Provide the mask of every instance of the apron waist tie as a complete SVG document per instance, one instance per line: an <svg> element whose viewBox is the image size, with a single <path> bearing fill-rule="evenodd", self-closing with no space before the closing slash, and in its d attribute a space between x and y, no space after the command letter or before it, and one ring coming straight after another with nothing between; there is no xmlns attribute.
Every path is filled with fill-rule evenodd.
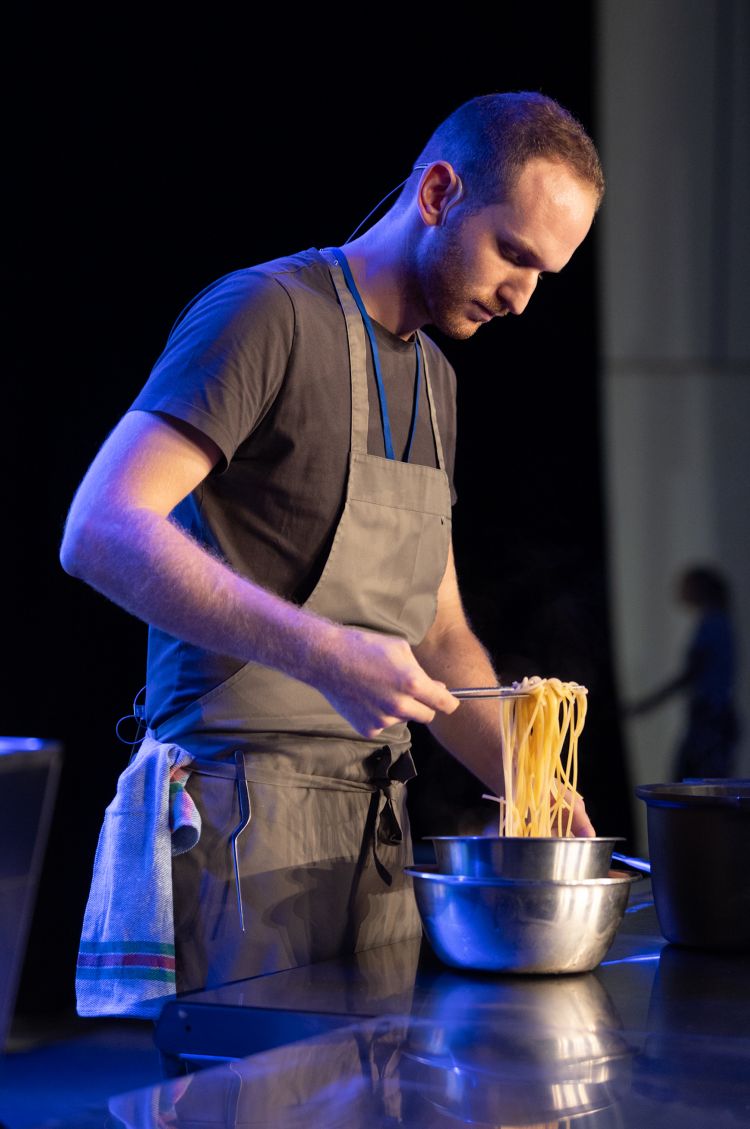
<svg viewBox="0 0 750 1129"><path fill-rule="evenodd" d="M378 855L377 846L378 842L387 845L397 845L402 842L403 836L392 802L389 784L378 782L378 790L373 793L370 803L364 841L369 840L372 847L373 861L377 872L382 881L390 887L393 881L393 877ZM386 799L378 818L381 797ZM374 832L377 819L377 833Z"/></svg>
<svg viewBox="0 0 750 1129"><path fill-rule="evenodd" d="M361 852L355 874L355 888L367 853L371 846L375 869L382 881L389 887L393 884L393 877L378 855L377 844L398 845L403 841L403 834L394 809L391 794L391 779L380 777L370 781L372 792L367 814ZM240 929L245 932L237 841L250 824L252 816L250 796L245 770L244 753L236 751L232 760L217 761L194 758L190 770L234 781L237 792L240 818L229 839L234 872L238 914ZM373 756L373 760L382 762L388 755L386 750L378 750ZM410 774L400 765L401 757L398 766L408 779ZM386 800L380 811L381 796Z"/></svg>

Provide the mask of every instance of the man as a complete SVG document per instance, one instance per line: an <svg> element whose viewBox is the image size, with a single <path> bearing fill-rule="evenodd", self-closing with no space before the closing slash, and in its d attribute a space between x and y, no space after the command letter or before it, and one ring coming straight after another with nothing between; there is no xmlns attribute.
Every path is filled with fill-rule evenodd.
<svg viewBox="0 0 750 1129"><path fill-rule="evenodd" d="M677 602L694 615L694 624L680 672L632 705L626 712L632 717L648 713L677 694L685 692L687 708L684 729L674 754L671 778L678 781L691 778L726 778L732 775L737 746L741 731L734 701L736 674L736 644L732 622L730 585L721 572L713 566L693 565L684 569L677 577L675 595Z"/></svg>
<svg viewBox="0 0 750 1129"><path fill-rule="evenodd" d="M147 385L95 459L72 505L62 549L63 566L150 624L146 756L175 745L191 757L188 788L204 821L199 845L173 862L177 987L188 990L417 935L420 923L401 868L411 858L403 784L413 773L406 722L420 721L495 793L501 788L496 704L479 702L461 710L447 686L495 684L497 675L463 613L450 544L450 477L453 455L453 372L438 348L418 330L428 322L454 338L468 338L493 317L522 313L543 273L561 271L586 235L604 191L600 164L590 139L566 111L540 94L479 97L459 108L433 134L391 211L345 249L314 250L230 275L200 295L178 322ZM576 833L593 834L584 811L578 808ZM236 909L229 892L234 878L241 899Z"/></svg>

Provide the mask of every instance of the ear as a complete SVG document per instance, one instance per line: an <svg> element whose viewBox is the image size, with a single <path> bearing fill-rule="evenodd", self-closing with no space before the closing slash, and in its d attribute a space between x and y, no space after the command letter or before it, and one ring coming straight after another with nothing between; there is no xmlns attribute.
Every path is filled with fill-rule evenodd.
<svg viewBox="0 0 750 1129"><path fill-rule="evenodd" d="M461 179L448 161L436 161L429 164L424 171L418 187L416 200L419 213L426 226L439 226L445 219L448 209L460 199L463 189Z"/></svg>

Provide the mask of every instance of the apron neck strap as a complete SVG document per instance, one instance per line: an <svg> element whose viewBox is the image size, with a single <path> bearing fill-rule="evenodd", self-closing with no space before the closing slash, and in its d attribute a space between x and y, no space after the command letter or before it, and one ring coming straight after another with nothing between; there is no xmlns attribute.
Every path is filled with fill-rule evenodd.
<svg viewBox="0 0 750 1129"><path fill-rule="evenodd" d="M369 399L367 381L366 348L364 324L351 293L348 288L339 262L331 249L324 249L321 253L326 261L345 320L348 339L351 392L351 453L368 454Z"/></svg>
<svg viewBox="0 0 750 1129"><path fill-rule="evenodd" d="M425 387L429 410L436 455L436 462L439 470L445 470L445 463L436 410L429 376L426 352L420 331L415 331L420 347L420 353L423 359Z"/></svg>
<svg viewBox="0 0 750 1129"><path fill-rule="evenodd" d="M372 322L355 282L346 256L340 248L331 248L332 253L341 269L348 289L359 311L370 343L379 402L385 453L386 457L392 460L396 459L393 443L386 393L383 379L378 347ZM418 418L423 365L421 341L415 334L416 373L411 421L403 461L409 462Z"/></svg>
<svg viewBox="0 0 750 1129"><path fill-rule="evenodd" d="M355 283L346 256L340 248L324 248L321 253L327 264L345 317L349 345L352 393L352 420L351 439L352 451L367 453L369 406L367 382L365 330L370 338L383 426L384 444L388 458L394 459L389 419L377 348L371 321ZM445 471L444 457L429 374L427 354L422 336L417 330L414 337L417 366L411 424L404 461L409 461L417 423L422 377L424 381L438 468Z"/></svg>

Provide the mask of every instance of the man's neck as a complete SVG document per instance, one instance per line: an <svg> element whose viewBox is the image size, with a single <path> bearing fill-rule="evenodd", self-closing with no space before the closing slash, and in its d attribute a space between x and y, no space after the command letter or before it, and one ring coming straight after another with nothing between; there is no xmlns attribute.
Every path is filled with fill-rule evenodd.
<svg viewBox="0 0 750 1129"><path fill-rule="evenodd" d="M398 220L385 217L379 223L343 248L357 287L369 315L394 334L407 341L427 319L409 268L408 241L406 229Z"/></svg>

